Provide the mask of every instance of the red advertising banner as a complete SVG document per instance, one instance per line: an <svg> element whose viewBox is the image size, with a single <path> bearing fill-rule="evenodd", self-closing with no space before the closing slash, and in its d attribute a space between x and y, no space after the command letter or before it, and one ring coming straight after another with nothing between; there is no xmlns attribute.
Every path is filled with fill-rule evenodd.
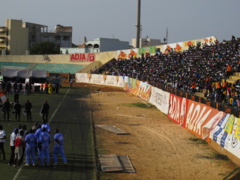
<svg viewBox="0 0 240 180"><path fill-rule="evenodd" d="M187 104L188 100L185 98L180 97L173 94L170 94L169 110L168 114L168 118L172 120L176 123L182 126L185 122L187 113Z"/></svg>
<svg viewBox="0 0 240 180"><path fill-rule="evenodd" d="M90 62L95 61L95 54L93 53L78 53L74 54L71 54L70 58L70 62Z"/></svg>
<svg viewBox="0 0 240 180"><path fill-rule="evenodd" d="M209 106L190 100L188 100L187 107L188 110L185 123L183 124L183 128L184 127L190 131L190 132L207 141L209 141L209 135L211 131L212 130L216 127L220 120L224 117L225 113L216 109L212 108Z"/></svg>

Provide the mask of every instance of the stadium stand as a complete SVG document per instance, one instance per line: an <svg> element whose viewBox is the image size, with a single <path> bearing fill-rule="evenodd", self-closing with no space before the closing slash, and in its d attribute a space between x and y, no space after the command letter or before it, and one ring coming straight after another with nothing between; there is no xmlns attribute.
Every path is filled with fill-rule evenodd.
<svg viewBox="0 0 240 180"><path fill-rule="evenodd" d="M240 78L239 74L240 70L240 40L236 40L233 35L231 40L223 40L223 42L216 41L210 45L204 44L202 46L190 46L187 51L179 52L172 50L165 54L157 51L155 55L144 54L139 58L133 58L125 60L119 59L113 59L99 68L92 71L93 74L103 74L110 75L127 76L142 81L146 81L151 85L161 88L164 86L182 90L193 94L195 93L202 94L206 99L221 103L225 103L229 106L240 108L240 90L236 89L236 84Z"/></svg>

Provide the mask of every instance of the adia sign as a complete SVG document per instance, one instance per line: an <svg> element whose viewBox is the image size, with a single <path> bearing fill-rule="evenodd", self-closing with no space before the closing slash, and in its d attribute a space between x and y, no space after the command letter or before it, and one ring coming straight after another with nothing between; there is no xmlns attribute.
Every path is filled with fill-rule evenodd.
<svg viewBox="0 0 240 180"><path fill-rule="evenodd" d="M93 53L80 53L76 54L71 54L70 59L71 62L91 62L95 60L95 54Z"/></svg>

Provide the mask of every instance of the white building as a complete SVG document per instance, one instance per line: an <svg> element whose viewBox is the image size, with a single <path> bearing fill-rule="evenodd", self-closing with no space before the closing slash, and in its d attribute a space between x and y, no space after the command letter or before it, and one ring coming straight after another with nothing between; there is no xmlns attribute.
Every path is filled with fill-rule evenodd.
<svg viewBox="0 0 240 180"><path fill-rule="evenodd" d="M127 49L129 49L129 42L125 41L120 41L119 39L101 38L96 38L96 39L89 41L85 41L81 46L80 44L79 48L71 48L61 47L60 50L62 53L63 54L83 53L87 53L113 51Z"/></svg>

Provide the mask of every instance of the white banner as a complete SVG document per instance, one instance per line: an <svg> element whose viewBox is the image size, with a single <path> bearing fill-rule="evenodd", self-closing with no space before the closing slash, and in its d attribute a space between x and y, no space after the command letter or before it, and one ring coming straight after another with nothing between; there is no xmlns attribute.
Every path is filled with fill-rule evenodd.
<svg viewBox="0 0 240 180"><path fill-rule="evenodd" d="M220 145L221 141L221 137L222 137L225 131L224 132L224 128L229 118L230 114L226 114L221 120L215 128L210 132L210 137L209 135L210 139L211 139L216 142Z"/></svg>
<svg viewBox="0 0 240 180"><path fill-rule="evenodd" d="M164 91L155 87L152 87L151 98L150 96L149 102L154 105L162 112L166 114L168 114L169 103L169 99L170 93Z"/></svg>
<svg viewBox="0 0 240 180"><path fill-rule="evenodd" d="M104 85L105 84L105 80L103 75L101 74L91 74L91 78L89 82L89 83L96 84L100 84Z"/></svg>
<svg viewBox="0 0 240 180"><path fill-rule="evenodd" d="M77 73L75 74L76 82L85 83L89 83L89 79L90 81L89 76L87 73Z"/></svg>
<svg viewBox="0 0 240 180"><path fill-rule="evenodd" d="M235 116L235 120L233 126L232 133L228 134L227 138L226 136L225 144L224 148L228 151L230 152L239 158L240 158L240 141L235 135L237 127L237 123L239 118L236 118Z"/></svg>
<svg viewBox="0 0 240 180"><path fill-rule="evenodd" d="M118 82L117 86L120 87L124 87L124 82L125 76L118 76Z"/></svg>
<svg viewBox="0 0 240 180"><path fill-rule="evenodd" d="M218 124L211 132L210 134L210 138L222 147L228 151L233 154L237 157L240 158L240 152L239 154L240 148L240 142L238 138L237 139L238 135L236 130L239 123L239 118L234 117L234 115L226 114Z"/></svg>

